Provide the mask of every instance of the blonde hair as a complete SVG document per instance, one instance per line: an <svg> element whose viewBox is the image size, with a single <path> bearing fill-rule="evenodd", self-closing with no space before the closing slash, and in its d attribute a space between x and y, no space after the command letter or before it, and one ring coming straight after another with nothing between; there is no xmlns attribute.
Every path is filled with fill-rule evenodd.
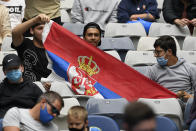
<svg viewBox="0 0 196 131"><path fill-rule="evenodd" d="M84 107L80 106L74 106L70 108L68 112L68 118L73 117L76 119L82 119L82 120L86 121L88 117L88 113L86 109Z"/></svg>

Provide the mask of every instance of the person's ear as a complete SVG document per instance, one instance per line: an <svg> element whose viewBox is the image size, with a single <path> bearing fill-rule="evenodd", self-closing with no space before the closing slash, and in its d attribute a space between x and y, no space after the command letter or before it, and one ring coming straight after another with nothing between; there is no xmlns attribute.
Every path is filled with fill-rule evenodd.
<svg viewBox="0 0 196 131"><path fill-rule="evenodd" d="M34 35L34 33L33 28L30 28L30 34Z"/></svg>
<svg viewBox="0 0 196 131"><path fill-rule="evenodd" d="M172 49L168 49L167 51L168 55L171 55L169 56L173 55Z"/></svg>
<svg viewBox="0 0 196 131"><path fill-rule="evenodd" d="M24 71L24 66L22 64L20 67L22 74Z"/></svg>
<svg viewBox="0 0 196 131"><path fill-rule="evenodd" d="M43 98L40 102L40 105L43 110L46 104L46 99Z"/></svg>
<svg viewBox="0 0 196 131"><path fill-rule="evenodd" d="M86 120L85 123L85 127L89 126L88 125L88 120Z"/></svg>

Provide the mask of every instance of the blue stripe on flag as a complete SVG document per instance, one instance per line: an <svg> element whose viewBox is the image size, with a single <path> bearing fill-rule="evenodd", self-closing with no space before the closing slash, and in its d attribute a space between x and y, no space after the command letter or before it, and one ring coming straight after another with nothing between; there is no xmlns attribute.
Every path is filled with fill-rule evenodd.
<svg viewBox="0 0 196 131"><path fill-rule="evenodd" d="M52 61L53 62L53 66L52 67L56 74L63 78L65 78L66 81L68 81L67 71L70 64L66 61L59 57L53 53L49 51L47 51L48 55Z"/></svg>
<svg viewBox="0 0 196 131"><path fill-rule="evenodd" d="M123 98L112 91L106 88L97 82L96 82L94 86L105 99L114 99Z"/></svg>

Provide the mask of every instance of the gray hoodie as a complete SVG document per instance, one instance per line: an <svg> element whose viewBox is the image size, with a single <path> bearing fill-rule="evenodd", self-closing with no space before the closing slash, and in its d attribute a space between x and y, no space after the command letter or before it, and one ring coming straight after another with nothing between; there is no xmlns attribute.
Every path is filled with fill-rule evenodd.
<svg viewBox="0 0 196 131"><path fill-rule="evenodd" d="M106 24L110 22L117 22L117 9L119 2L119 0L75 0L71 11L71 18L73 23L82 23L86 24L90 22L94 22L100 25L100 27L104 30Z"/></svg>
<svg viewBox="0 0 196 131"><path fill-rule="evenodd" d="M180 58L176 64L171 66L167 66L161 67L160 65L156 64L149 68L149 69L147 72L147 76L152 80L156 82L166 88L175 93L182 90L182 91L186 91L188 93L193 94L196 87L196 66L192 64L186 62L184 59Z"/></svg>

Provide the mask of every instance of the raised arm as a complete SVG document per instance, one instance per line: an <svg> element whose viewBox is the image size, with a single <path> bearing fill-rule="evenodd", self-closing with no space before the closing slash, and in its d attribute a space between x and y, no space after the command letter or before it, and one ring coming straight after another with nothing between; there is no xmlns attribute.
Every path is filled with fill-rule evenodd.
<svg viewBox="0 0 196 131"><path fill-rule="evenodd" d="M12 31L12 32L13 45L16 47L20 46L22 43L24 38L23 35L29 28L38 23L47 22L51 21L50 20L50 18L44 14L41 14L23 23L16 26Z"/></svg>

